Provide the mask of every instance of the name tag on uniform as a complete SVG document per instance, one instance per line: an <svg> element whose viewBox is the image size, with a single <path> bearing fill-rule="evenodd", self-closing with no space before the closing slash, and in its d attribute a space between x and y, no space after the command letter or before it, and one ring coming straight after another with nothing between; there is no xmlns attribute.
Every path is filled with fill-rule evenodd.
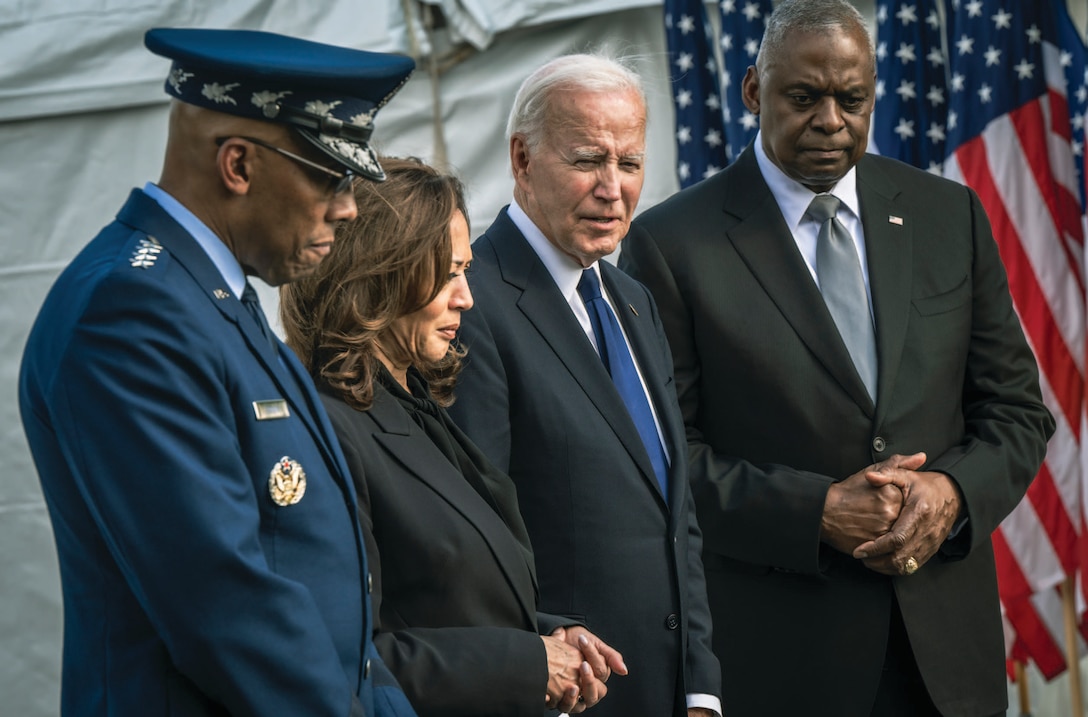
<svg viewBox="0 0 1088 717"><path fill-rule="evenodd" d="M255 401L252 403L257 421L272 420L286 418L290 416L289 408L286 400L282 399Z"/></svg>

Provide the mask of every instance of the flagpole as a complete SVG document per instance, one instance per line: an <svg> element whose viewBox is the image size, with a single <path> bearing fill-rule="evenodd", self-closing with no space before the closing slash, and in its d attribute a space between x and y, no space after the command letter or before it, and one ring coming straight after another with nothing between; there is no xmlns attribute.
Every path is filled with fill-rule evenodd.
<svg viewBox="0 0 1088 717"><path fill-rule="evenodd" d="M1066 662L1070 688L1072 713L1073 717L1084 717L1085 713L1082 698L1080 675L1080 669L1077 640L1077 623L1075 603L1075 590L1073 577L1068 576L1062 585L1063 611L1066 647Z"/></svg>
<svg viewBox="0 0 1088 717"><path fill-rule="evenodd" d="M1018 687L1020 717L1031 717L1030 698L1025 667L1025 663L1019 660L1014 660L1014 677Z"/></svg>

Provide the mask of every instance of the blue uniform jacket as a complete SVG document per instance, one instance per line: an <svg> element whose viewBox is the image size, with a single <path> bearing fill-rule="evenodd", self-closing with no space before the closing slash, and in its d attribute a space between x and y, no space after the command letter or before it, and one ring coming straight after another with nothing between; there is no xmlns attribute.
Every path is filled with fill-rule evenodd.
<svg viewBox="0 0 1088 717"><path fill-rule="evenodd" d="M412 710L373 648L367 567L351 481L334 434L308 377L291 352L280 343L278 357L200 246L151 198L135 190L116 218L75 258L50 291L28 340L21 371L19 396L23 421L53 523L62 580L65 616L62 703L63 715L413 715ZM280 506L271 498L271 471L284 456L297 463L306 475L305 493L296 504Z"/></svg>

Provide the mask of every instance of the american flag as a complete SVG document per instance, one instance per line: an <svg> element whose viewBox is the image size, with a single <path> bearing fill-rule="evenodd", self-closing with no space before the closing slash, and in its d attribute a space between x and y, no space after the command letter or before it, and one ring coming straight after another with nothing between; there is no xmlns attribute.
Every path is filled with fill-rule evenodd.
<svg viewBox="0 0 1088 717"><path fill-rule="evenodd" d="M665 22L675 113L677 160L677 177L682 188L714 174L725 166L724 128L720 100L717 90L718 78L717 64L708 37L711 33L702 0L665 0Z"/></svg>
<svg viewBox="0 0 1088 717"><path fill-rule="evenodd" d="M715 174L737 155L756 133L758 123L741 102L741 81L748 65L753 64L763 33L764 19L771 9L771 0L746 0L742 6L739 0L721 0L719 4L720 21L717 30L710 23L702 0L665 0L665 22L675 114L677 161L677 177L682 188ZM723 63L724 71L719 72L719 61Z"/></svg>
<svg viewBox="0 0 1088 717"><path fill-rule="evenodd" d="M982 199L1009 276L1010 292L1039 364L1044 399L1059 424L1043 465L1027 496L992 536L1010 657L1031 659L1048 679L1065 669L1059 584L1086 568L1078 542L1088 540L1082 507L1085 469L1081 438L1085 415L1085 295L1083 175L1084 45L1061 0L937 0L882 0L878 6L879 82L884 91L874 114L874 141L878 150L972 186ZM935 73L920 82L943 90L944 102L910 102L909 92L895 91L924 76L919 60L931 57L934 65L944 57L946 80ZM944 142L943 152L935 153L938 141Z"/></svg>
<svg viewBox="0 0 1088 717"><path fill-rule="evenodd" d="M1081 206L1088 211L1088 177L1085 173L1086 138L1088 131L1088 66L1088 49L1084 45L1074 25L1067 17L1059 19L1058 29L1060 46L1068 56L1062 59L1068 91L1068 101L1072 127L1072 143L1078 174L1081 180L1079 184Z"/></svg>
<svg viewBox="0 0 1088 717"><path fill-rule="evenodd" d="M875 117L883 119L872 123L873 150L939 174L945 155L945 121L948 97L946 82L947 58L942 48L942 26L937 0L916 0L898 5L882 2L877 8L877 29L876 46L879 71L877 81Z"/></svg>
<svg viewBox="0 0 1088 717"><path fill-rule="evenodd" d="M721 94L725 99L723 110L726 140L726 157L728 162L732 162L755 136L758 130L758 118L744 107L741 94L742 81L749 66L754 65L764 31L766 18L772 11L771 0L747 0L742 5L736 0L720 0L719 7L720 46L723 69L721 87Z"/></svg>

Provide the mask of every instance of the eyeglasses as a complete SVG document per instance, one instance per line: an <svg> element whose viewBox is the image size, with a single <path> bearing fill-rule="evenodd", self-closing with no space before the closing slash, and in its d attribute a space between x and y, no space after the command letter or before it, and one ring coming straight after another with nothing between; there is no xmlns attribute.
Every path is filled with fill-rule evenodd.
<svg viewBox="0 0 1088 717"><path fill-rule="evenodd" d="M238 135L238 138L252 143L275 152L310 169L320 173L329 179L333 195L341 195L351 191L359 177L351 170L337 171L276 146L258 138ZM220 146L231 137L219 137L214 141ZM331 185L334 180L336 185Z"/></svg>

